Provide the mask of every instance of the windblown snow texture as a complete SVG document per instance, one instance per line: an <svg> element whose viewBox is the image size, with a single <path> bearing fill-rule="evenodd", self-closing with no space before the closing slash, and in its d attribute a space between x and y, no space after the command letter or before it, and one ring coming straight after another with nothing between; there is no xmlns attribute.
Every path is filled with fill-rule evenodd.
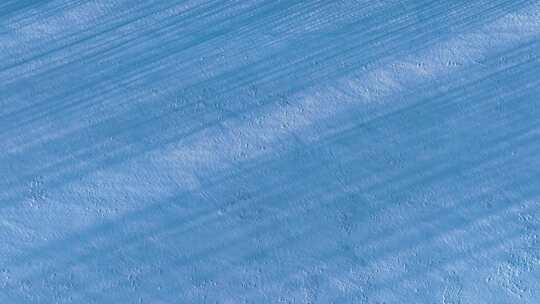
<svg viewBox="0 0 540 304"><path fill-rule="evenodd" d="M112 0L5 0L0 2L0 303L464 303L539 303L540 295L540 2L523 0L341 0L316 1Z"/></svg>

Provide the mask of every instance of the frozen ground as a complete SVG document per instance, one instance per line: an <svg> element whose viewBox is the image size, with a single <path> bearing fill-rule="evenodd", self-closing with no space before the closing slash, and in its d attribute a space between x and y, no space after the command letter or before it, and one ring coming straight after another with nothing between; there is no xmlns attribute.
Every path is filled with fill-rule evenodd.
<svg viewBox="0 0 540 304"><path fill-rule="evenodd" d="M519 0L394 0L262 1L4 0L0 2L0 303L371 303L540 303L540 2Z"/></svg>

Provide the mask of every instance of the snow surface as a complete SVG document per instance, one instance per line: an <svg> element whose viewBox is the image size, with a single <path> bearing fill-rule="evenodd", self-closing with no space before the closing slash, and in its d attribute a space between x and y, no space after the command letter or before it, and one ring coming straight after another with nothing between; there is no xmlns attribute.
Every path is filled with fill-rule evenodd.
<svg viewBox="0 0 540 304"><path fill-rule="evenodd" d="M540 303L540 2L519 0L330 0L326 1L100 0L5 0L0 3L0 303Z"/></svg>

